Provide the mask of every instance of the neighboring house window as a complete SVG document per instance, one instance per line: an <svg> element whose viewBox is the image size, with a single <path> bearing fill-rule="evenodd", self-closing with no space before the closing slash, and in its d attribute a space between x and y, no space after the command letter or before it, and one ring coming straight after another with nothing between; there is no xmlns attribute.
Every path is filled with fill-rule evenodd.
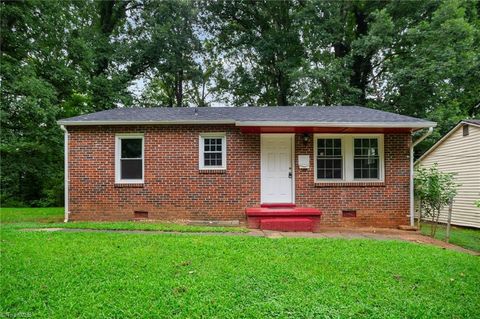
<svg viewBox="0 0 480 319"><path fill-rule="evenodd" d="M463 127L463 136L468 136L469 134L469 126L468 124L464 124Z"/></svg>
<svg viewBox="0 0 480 319"><path fill-rule="evenodd" d="M226 169L226 138L225 133L206 133L200 135L199 160L199 169Z"/></svg>
<svg viewBox="0 0 480 319"><path fill-rule="evenodd" d="M319 138L317 141L317 179L342 179L343 166L342 147L342 141L340 138L330 139Z"/></svg>
<svg viewBox="0 0 480 319"><path fill-rule="evenodd" d="M125 134L125 135L116 135L116 183L144 183L144 141L143 134Z"/></svg>
<svg viewBox="0 0 480 319"><path fill-rule="evenodd" d="M379 161L378 142L378 138L362 138L358 139L354 139L354 179L378 179L379 175Z"/></svg>
<svg viewBox="0 0 480 319"><path fill-rule="evenodd" d="M383 134L364 134L360 135L352 134L315 134L314 150L315 160L315 182L334 182L338 181L342 182L380 181L384 180L383 138Z"/></svg>

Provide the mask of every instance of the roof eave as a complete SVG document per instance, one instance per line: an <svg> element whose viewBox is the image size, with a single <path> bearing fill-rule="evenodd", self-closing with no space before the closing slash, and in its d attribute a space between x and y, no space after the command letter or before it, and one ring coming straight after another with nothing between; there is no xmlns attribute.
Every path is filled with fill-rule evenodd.
<svg viewBox="0 0 480 319"><path fill-rule="evenodd" d="M85 126L108 125L169 125L176 124L174 125L187 124L235 124L235 121L231 120L195 120L173 121L129 121L131 120L125 121L79 121L71 121L59 120L56 124L67 126Z"/></svg>
<svg viewBox="0 0 480 319"><path fill-rule="evenodd" d="M437 124L434 122L366 122L318 122L308 121L310 122L302 121L237 121L235 126L262 126L266 127L269 126L302 127L343 127L366 128L414 128L419 129L424 128L435 127Z"/></svg>
<svg viewBox="0 0 480 319"><path fill-rule="evenodd" d="M480 127L480 123L478 123L472 122L468 120L465 120L461 121L462 123L470 125L477 127Z"/></svg>
<svg viewBox="0 0 480 319"><path fill-rule="evenodd" d="M223 120L194 120L172 121L70 121L60 120L56 122L60 125L69 126L84 126L107 125L182 125L180 124L188 125L195 124L199 125L204 124L234 124L237 126L259 126L270 127L274 126L289 127L333 127L376 128L408 128L419 129L437 126L435 122L352 122L330 122L298 121L245 121Z"/></svg>
<svg viewBox="0 0 480 319"><path fill-rule="evenodd" d="M425 158L439 146L446 140L461 126L465 124L472 125L480 127L480 126L476 125L476 123L470 123L466 120L462 120L449 131L433 145L423 154L415 161L414 165L416 165L420 164L423 159Z"/></svg>

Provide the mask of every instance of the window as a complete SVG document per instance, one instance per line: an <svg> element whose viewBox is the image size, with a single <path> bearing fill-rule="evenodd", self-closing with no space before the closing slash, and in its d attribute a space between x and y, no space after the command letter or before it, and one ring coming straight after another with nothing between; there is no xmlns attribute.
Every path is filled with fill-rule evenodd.
<svg viewBox="0 0 480 319"><path fill-rule="evenodd" d="M315 176L315 182L351 182L374 181L384 181L383 134L314 134Z"/></svg>
<svg viewBox="0 0 480 319"><path fill-rule="evenodd" d="M317 141L317 179L342 179L343 171L342 140L339 138L332 139L332 138L325 139L320 137Z"/></svg>
<svg viewBox="0 0 480 319"><path fill-rule="evenodd" d="M143 177L144 173L144 144L143 135L139 134L126 134L124 135L117 135L116 140L116 183L143 183L144 181Z"/></svg>
<svg viewBox="0 0 480 319"><path fill-rule="evenodd" d="M200 135L199 165L199 169L226 169L226 138L225 133L206 133Z"/></svg>
<svg viewBox="0 0 480 319"><path fill-rule="evenodd" d="M376 138L354 138L354 179L379 179L379 162L378 139Z"/></svg>
<svg viewBox="0 0 480 319"><path fill-rule="evenodd" d="M468 124L464 124L463 127L463 136L468 136L469 134L469 126Z"/></svg>

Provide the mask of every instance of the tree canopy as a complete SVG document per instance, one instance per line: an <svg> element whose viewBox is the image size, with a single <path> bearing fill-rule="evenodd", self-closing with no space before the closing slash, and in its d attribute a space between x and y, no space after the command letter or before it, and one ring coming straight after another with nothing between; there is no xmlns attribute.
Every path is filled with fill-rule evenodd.
<svg viewBox="0 0 480 319"><path fill-rule="evenodd" d="M480 112L480 2L467 0L388 1L232 0L200 0L50 1L1 1L0 65L1 71L1 189L0 200L3 205L61 205L63 188L63 138L56 119L118 107L151 106L185 107L192 106L361 105L437 121L439 126L433 135L419 146L418 153L422 152L461 119L478 117Z"/></svg>

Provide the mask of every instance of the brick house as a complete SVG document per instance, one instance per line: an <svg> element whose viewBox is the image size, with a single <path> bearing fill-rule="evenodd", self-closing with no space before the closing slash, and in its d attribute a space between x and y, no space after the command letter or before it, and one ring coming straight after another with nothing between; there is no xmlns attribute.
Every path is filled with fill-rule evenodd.
<svg viewBox="0 0 480 319"><path fill-rule="evenodd" d="M119 108L65 119L58 121L65 133L66 220L129 220L140 218L202 222L217 224L242 224L247 221L250 227L291 230L317 230L319 226L356 226L394 227L409 223L411 200L412 134L421 129L434 127L435 123L419 119L357 106L311 107L293 107L144 108Z"/></svg>

